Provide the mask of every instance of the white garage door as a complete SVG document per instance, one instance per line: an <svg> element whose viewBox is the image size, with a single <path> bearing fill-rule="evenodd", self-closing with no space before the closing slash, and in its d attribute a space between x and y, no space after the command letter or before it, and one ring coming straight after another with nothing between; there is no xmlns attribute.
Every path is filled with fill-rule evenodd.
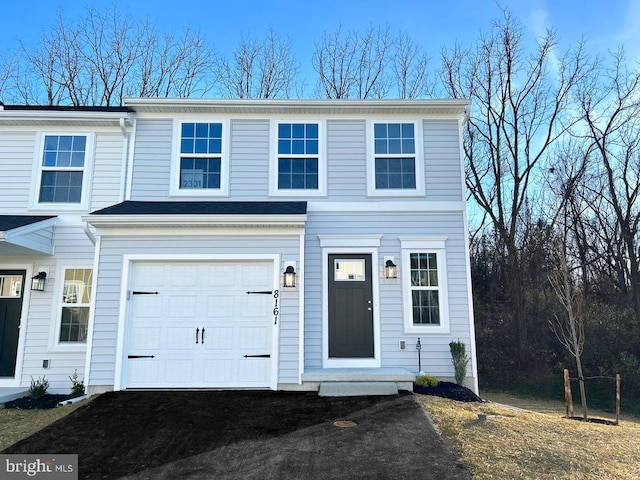
<svg viewBox="0 0 640 480"><path fill-rule="evenodd" d="M126 388L205 388L228 387L270 387L272 366L271 350L274 324L273 309L273 262L214 262L208 263L140 263L134 265L132 284L129 300L129 327L125 358L126 364L124 381Z"/></svg>

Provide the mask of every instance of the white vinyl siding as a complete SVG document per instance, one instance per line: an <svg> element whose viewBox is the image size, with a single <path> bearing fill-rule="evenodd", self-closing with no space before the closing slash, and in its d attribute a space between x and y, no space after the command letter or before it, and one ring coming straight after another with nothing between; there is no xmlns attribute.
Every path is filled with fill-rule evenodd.
<svg viewBox="0 0 640 480"><path fill-rule="evenodd" d="M167 200L169 196L169 189L171 174L173 123L172 119L141 119L136 122L136 137L134 147L134 158L131 185L131 200L141 200L148 201Z"/></svg>
<svg viewBox="0 0 640 480"><path fill-rule="evenodd" d="M463 162L460 158L459 131L459 123L454 120L424 120L424 156L426 191L427 199L433 201L458 201L464 198L463 186L464 179Z"/></svg>
<svg viewBox="0 0 640 480"><path fill-rule="evenodd" d="M0 132L0 165L10 165L12 168L3 168L0 177L0 203L3 213L9 213L24 212L28 208L31 183L36 136L34 132L15 131L9 130Z"/></svg>
<svg viewBox="0 0 640 480"><path fill-rule="evenodd" d="M97 210L112 205L121 201L121 195L124 179L124 169L125 153L126 144L121 132L97 132L95 142L96 142L93 172L93 178L94 180L91 192L91 198L90 211Z"/></svg>
<svg viewBox="0 0 640 480"><path fill-rule="evenodd" d="M56 347L59 335L60 293L60 285L64 278L64 266L86 265L90 269L94 258L94 247L80 226L56 225L54 239L56 256L20 257L8 258L9 263L23 261L49 271L44 292L31 292L27 313L28 319L23 323L26 333L23 368L21 374L21 385L28 387L32 378L46 377L50 382L49 393L69 393L71 386L69 378L77 369L79 378L84 378L84 372L86 356L86 344ZM43 369L44 359L49 360L49 368Z"/></svg>
<svg viewBox="0 0 640 480"><path fill-rule="evenodd" d="M381 235L378 259L373 258L373 272L379 276L379 306L381 345L381 367L402 367L418 372L416 342L419 336L422 344L422 365L433 375L452 378L453 372L448 344L452 340L459 339L470 345L469 314L469 300L471 293L467 289L464 218L462 213L397 212L345 213L309 213L306 227L305 282L307 293L305 299L305 369L322 368L322 309L321 296L314 293L322 291L322 271L320 242L317 235ZM400 237L446 237L446 271L450 320L448 333L425 334L405 333L403 315L403 299L401 251ZM398 267L398 279L384 279L384 257L393 257ZM399 350L399 340L406 341L406 350Z"/></svg>

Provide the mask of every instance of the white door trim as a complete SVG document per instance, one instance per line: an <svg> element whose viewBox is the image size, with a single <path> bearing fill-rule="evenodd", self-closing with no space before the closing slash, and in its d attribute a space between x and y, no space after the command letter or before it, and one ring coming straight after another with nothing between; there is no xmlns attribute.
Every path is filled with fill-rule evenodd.
<svg viewBox="0 0 640 480"><path fill-rule="evenodd" d="M14 378L8 377L0 379L0 387L19 387L21 383L24 355L25 355L27 326L31 292L30 287L30 282L33 275L33 265L27 264L0 264L0 270L25 270L25 278L23 288L23 293L19 334L18 341L18 346L16 354L16 364Z"/></svg>
<svg viewBox="0 0 640 480"><path fill-rule="evenodd" d="M122 273L122 284L120 296L120 307L118 324L114 386L115 391L126 389L125 366L126 347L128 340L128 335L130 320L130 312L128 298L128 292L132 287L132 273L134 264L148 262L163 262L170 263L193 262L197 261L204 263L219 261L268 261L273 262L273 290L279 289L280 273L277 268L280 264L280 255L260 254L239 256L235 254L184 254L180 255L170 254L128 254L123 256ZM271 361L271 376L269 384L269 388L273 390L277 389L279 351L279 328L280 322L278 318L277 325L273 325L272 332Z"/></svg>
<svg viewBox="0 0 640 480"><path fill-rule="evenodd" d="M381 353L379 303L378 247L382 235L373 236L357 236L357 242L354 237L344 236L320 236L322 252L322 356L323 368L379 368L381 364ZM329 358L328 303L328 281L329 277L328 264L328 258L330 254L370 254L372 263L373 324L374 334L374 358L335 359ZM353 244L362 244L358 247ZM346 246L334 246L341 244Z"/></svg>

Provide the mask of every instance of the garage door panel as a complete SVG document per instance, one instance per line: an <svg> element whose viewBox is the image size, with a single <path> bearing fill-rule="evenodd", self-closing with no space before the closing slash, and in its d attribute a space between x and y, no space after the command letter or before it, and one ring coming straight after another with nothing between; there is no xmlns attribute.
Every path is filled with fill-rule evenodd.
<svg viewBox="0 0 640 480"><path fill-rule="evenodd" d="M206 359L204 362L204 381L215 386L229 385L237 375L237 370L234 365L234 361L230 359Z"/></svg>
<svg viewBox="0 0 640 480"><path fill-rule="evenodd" d="M206 317L213 319L227 319L232 318L236 303L236 299L232 296L223 294L217 294L215 295L208 295L206 302L207 307L206 312Z"/></svg>
<svg viewBox="0 0 640 480"><path fill-rule="evenodd" d="M205 344L205 349L210 350L232 350L235 344L234 337L234 327L210 327L206 329Z"/></svg>
<svg viewBox="0 0 640 480"><path fill-rule="evenodd" d="M270 341L267 328L265 327L260 328L250 327L240 327L238 330L240 337L238 342L241 349L248 350L257 350L259 349L267 351ZM246 352L250 354L254 352Z"/></svg>
<svg viewBox="0 0 640 480"><path fill-rule="evenodd" d="M178 327L170 327L166 328L166 335L165 348L168 350L182 350L186 351L193 350L196 345L196 328L180 326Z"/></svg>
<svg viewBox="0 0 640 480"><path fill-rule="evenodd" d="M158 386L160 378L160 364L153 359L130 359L128 362L128 378L131 384L143 384L151 387Z"/></svg>
<svg viewBox="0 0 640 480"><path fill-rule="evenodd" d="M150 350L157 351L162 347L161 340L162 332L162 328L157 326L153 327L147 326L142 327L137 327L132 330L131 341L131 348L137 351L140 350Z"/></svg>
<svg viewBox="0 0 640 480"><path fill-rule="evenodd" d="M194 264L195 265L171 265L170 270L170 285L173 287L192 287L197 285L198 279L198 270L199 266Z"/></svg>
<svg viewBox="0 0 640 480"><path fill-rule="evenodd" d="M238 365L238 374L248 383L254 383L252 384L260 383L261 381L267 373L267 368L269 364L268 359L256 358L258 359L245 359L240 363Z"/></svg>
<svg viewBox="0 0 640 480"><path fill-rule="evenodd" d="M194 381L194 359L173 359L165 363L164 378L165 384L168 384L172 386L191 386Z"/></svg>
<svg viewBox="0 0 640 480"><path fill-rule="evenodd" d="M198 301L198 297L194 295L170 295L168 299L168 315L173 318L179 318L192 319L196 317L196 308Z"/></svg>
<svg viewBox="0 0 640 480"><path fill-rule="evenodd" d="M163 308L162 298L156 295L133 295L134 301L131 302L131 316L137 319L156 319L161 316Z"/></svg>
<svg viewBox="0 0 640 480"><path fill-rule="evenodd" d="M158 295L134 295L130 297L129 330L127 354L139 357L153 354L153 359L139 358L128 360L124 382L127 388L269 387L271 383L271 360L267 358L246 359L244 355L270 355L273 329L273 296L265 294L247 295L247 291L269 291L273 290L274 262L225 261L216 262L149 264L141 262L133 265L132 290L157 291ZM200 334L196 345L196 329ZM202 343L202 328L206 331Z"/></svg>

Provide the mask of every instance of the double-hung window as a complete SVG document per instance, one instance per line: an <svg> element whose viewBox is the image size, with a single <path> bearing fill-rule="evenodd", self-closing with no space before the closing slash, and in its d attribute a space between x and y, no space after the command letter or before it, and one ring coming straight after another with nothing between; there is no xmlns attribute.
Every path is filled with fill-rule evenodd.
<svg viewBox="0 0 640 480"><path fill-rule="evenodd" d="M62 204L78 204L82 203L83 186L85 174L87 143L87 135L45 135L41 162L40 183L38 191L38 203L43 204L55 203Z"/></svg>
<svg viewBox="0 0 640 480"><path fill-rule="evenodd" d="M174 173L173 194L186 195L227 195L227 168L225 131L227 126L222 122L180 122L178 126L178 163Z"/></svg>
<svg viewBox="0 0 640 480"><path fill-rule="evenodd" d="M276 142L276 159L273 170L271 194L280 195L320 195L324 193L324 164L322 146L322 136L321 124L316 122L298 123L281 122L276 124L277 137Z"/></svg>
<svg viewBox="0 0 640 480"><path fill-rule="evenodd" d="M445 239L401 239L402 253L402 272L403 284L405 329L406 333L449 333L447 279L446 268Z"/></svg>
<svg viewBox="0 0 640 480"><path fill-rule="evenodd" d="M373 138L373 158L372 173L370 179L369 193L375 195L416 195L424 192L421 153L422 149L419 141L421 133L418 123L410 122L387 123L373 122L372 134Z"/></svg>
<svg viewBox="0 0 640 480"><path fill-rule="evenodd" d="M78 268L69 268L64 271L64 281L62 289L62 306L61 306L59 335L58 340L60 344L82 343L86 343L88 326L89 314L92 291L92 269Z"/></svg>

